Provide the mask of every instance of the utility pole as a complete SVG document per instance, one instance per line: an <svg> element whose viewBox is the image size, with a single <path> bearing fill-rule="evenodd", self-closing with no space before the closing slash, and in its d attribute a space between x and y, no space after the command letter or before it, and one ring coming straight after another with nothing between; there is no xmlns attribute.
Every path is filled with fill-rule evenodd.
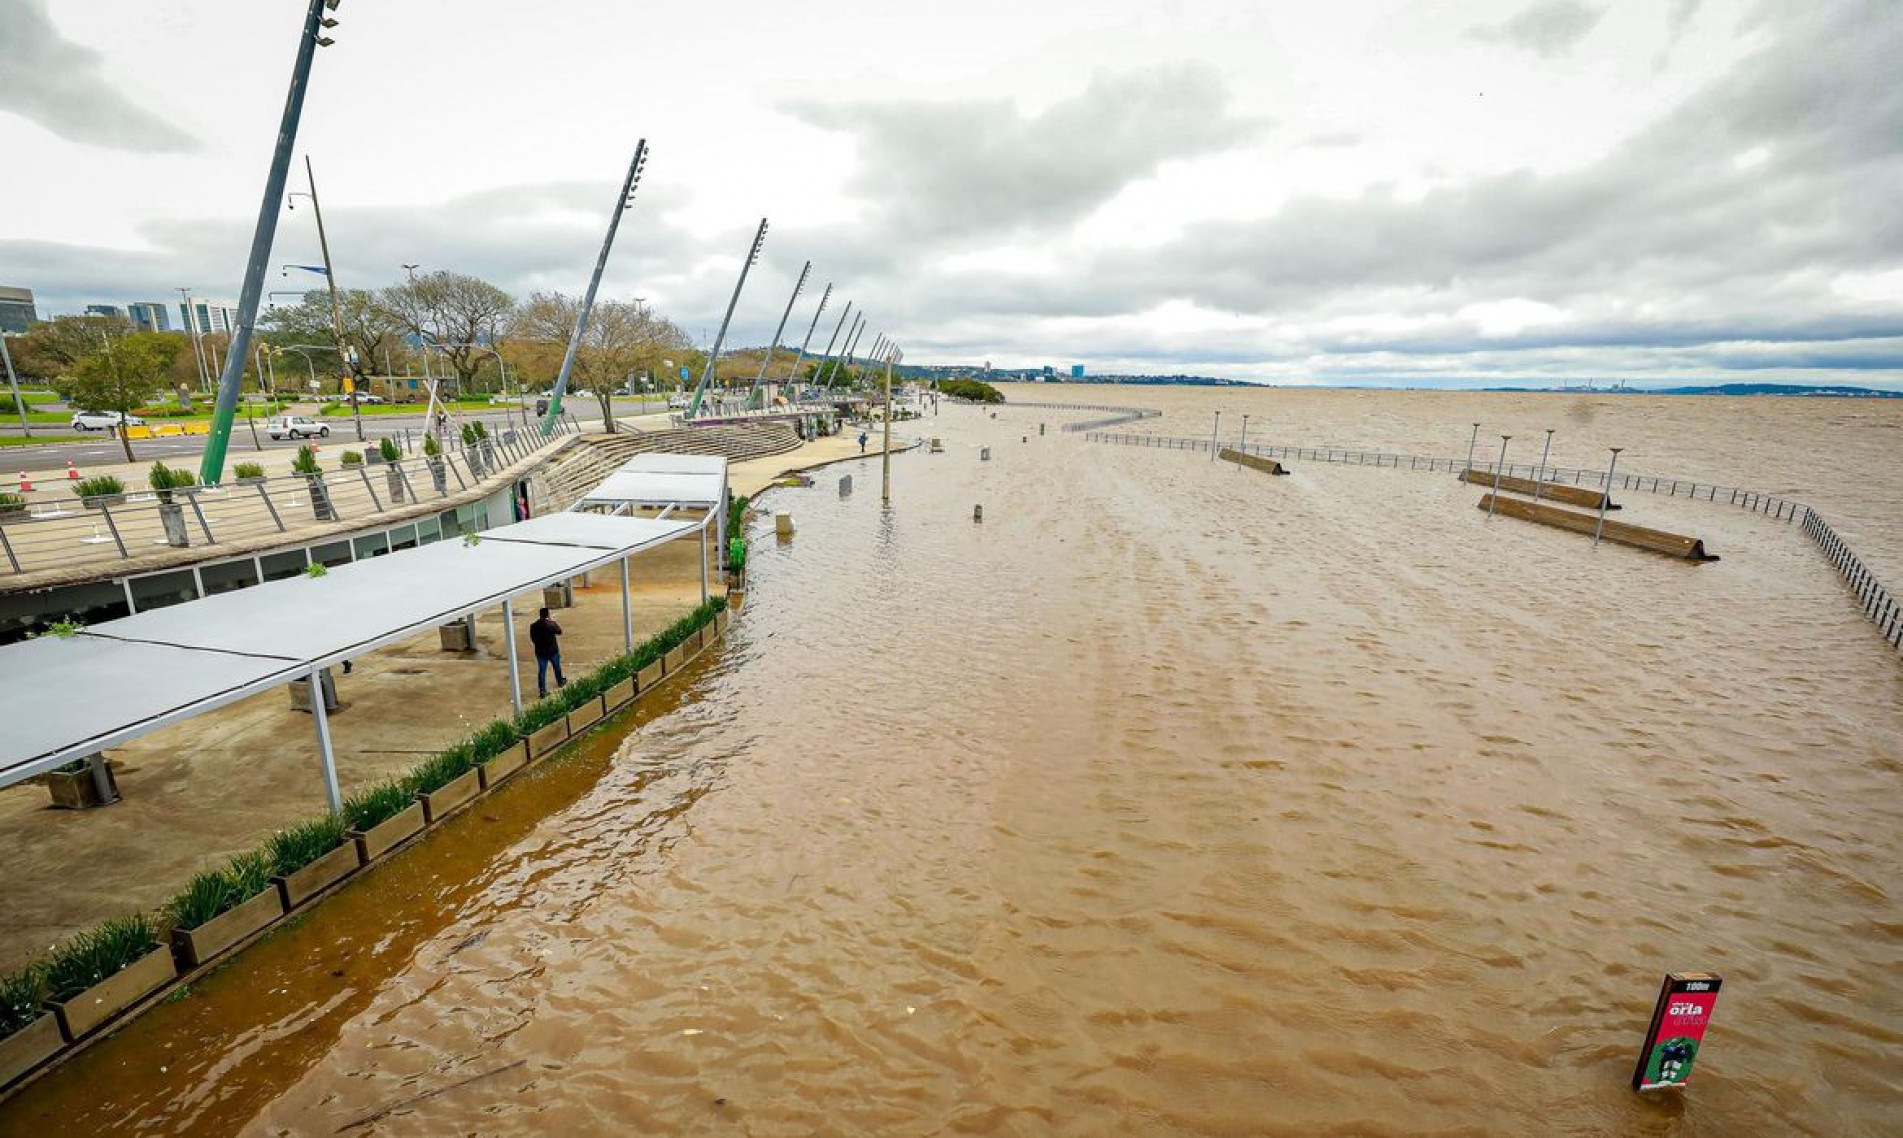
<svg viewBox="0 0 1903 1138"><path fill-rule="evenodd" d="M596 293L613 245L622 213L631 207L647 157L647 144L644 138L639 140L611 216L594 269L577 315L576 323L541 426L541 434L545 438L550 436L561 413L561 404L591 313Z"/></svg>
<svg viewBox="0 0 1903 1138"><path fill-rule="evenodd" d="M257 223L239 301L239 318L219 383L212 425L201 462L199 482L210 486L222 481L226 453L240 391L243 371L276 228L315 50L334 41L320 33L337 22L324 17L325 7L334 9L341 0L309 0Z"/></svg>
<svg viewBox="0 0 1903 1138"><path fill-rule="evenodd" d="M887 355L884 385L884 424L882 466L882 505L886 508L890 508L890 477L892 402L891 388L893 367L896 358L902 358L902 353L894 349Z"/></svg>
<svg viewBox="0 0 1903 1138"><path fill-rule="evenodd" d="M706 390L716 373L717 363L732 316L751 269L758 259L768 230L768 219L763 217L759 224L747 257L743 265L728 307L710 353L705 371L693 395L685 417L690 421L697 416Z"/></svg>
<svg viewBox="0 0 1903 1138"><path fill-rule="evenodd" d="M812 262L808 259L805 263L791 294L781 320L762 362L761 368L749 394L749 404L754 393L758 391L767 374L767 372L792 309L808 278Z"/></svg>
<svg viewBox="0 0 1903 1138"><path fill-rule="evenodd" d="M349 397L358 441L366 440L354 375L355 370L350 350L346 343L342 319L339 291L327 242L327 237L315 184L311 160L307 154L306 163L309 192L316 223L333 316L333 327L342 374L342 384Z"/></svg>
<svg viewBox="0 0 1903 1138"><path fill-rule="evenodd" d="M808 331L800 349L791 373L790 382L795 385L799 382L800 368L815 333L818 321L825 310L832 290L832 283L828 282L822 294L822 298L813 315Z"/></svg>

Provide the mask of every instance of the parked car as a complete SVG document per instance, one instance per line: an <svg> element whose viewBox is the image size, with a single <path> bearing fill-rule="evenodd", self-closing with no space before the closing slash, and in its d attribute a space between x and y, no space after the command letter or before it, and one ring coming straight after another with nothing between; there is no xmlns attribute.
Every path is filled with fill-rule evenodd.
<svg viewBox="0 0 1903 1138"><path fill-rule="evenodd" d="M106 430L122 426L144 426L147 422L142 418L109 411L79 411L73 415L70 425L72 429L81 431Z"/></svg>
<svg viewBox="0 0 1903 1138"><path fill-rule="evenodd" d="M360 405L380 405L388 402L384 397L372 393L359 391L356 395L357 401Z"/></svg>
<svg viewBox="0 0 1903 1138"><path fill-rule="evenodd" d="M321 421L302 416L278 416L269 420L266 429L269 436L274 440L316 437L328 437L330 430L329 426Z"/></svg>

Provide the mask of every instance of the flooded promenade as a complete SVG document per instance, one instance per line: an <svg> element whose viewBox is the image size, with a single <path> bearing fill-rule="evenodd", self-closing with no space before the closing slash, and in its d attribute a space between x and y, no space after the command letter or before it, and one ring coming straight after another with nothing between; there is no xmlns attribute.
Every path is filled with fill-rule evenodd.
<svg viewBox="0 0 1903 1138"><path fill-rule="evenodd" d="M1272 479L1194 454L1096 445L1057 431L1063 412L950 407L913 430L945 438L946 453L894 457L894 511L879 510L876 462L820 470L815 487L770 493L799 523L790 543L756 522L750 593L726 643L617 737L540 768L6 1104L5 1133L518 1134L1354 1133L1879 1134L1903 1125L1903 885L1903 667L1796 527L1718 505L1633 495L1624 520L1696 532L1724 561L1696 567L1477 512L1478 492L1442 475L1315 464ZM1461 456L1476 418L1487 458L1507 432L1522 463L1552 425L1557 465L1593 466L1623 445L1622 468L1752 486L1817 504L1885 579L1903 583L1903 402L1062 388L1012 388L1012 396L1161 406L1166 416L1130 429L1234 436L1246 411L1251 441ZM1625 1085L1660 973L1693 968L1722 972L1726 990L1689 1090L1641 1100Z"/></svg>

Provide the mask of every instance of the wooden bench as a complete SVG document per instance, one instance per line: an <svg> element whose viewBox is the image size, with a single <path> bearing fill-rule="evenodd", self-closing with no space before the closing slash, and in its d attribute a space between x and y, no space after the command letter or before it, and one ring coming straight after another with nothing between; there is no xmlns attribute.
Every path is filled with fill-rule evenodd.
<svg viewBox="0 0 1903 1138"><path fill-rule="evenodd" d="M1498 477L1491 472L1471 468L1462 472L1459 479L1468 483L1492 487L1509 492L1532 496L1537 493L1539 497L1596 510L1604 503L1607 509L1616 510L1622 507L1609 501L1607 492L1549 482L1542 482L1510 476Z"/></svg>
<svg viewBox="0 0 1903 1138"><path fill-rule="evenodd" d="M1707 554L1701 539L1609 520L1602 523L1594 516L1537 503L1486 494L1479 503L1480 510L1491 509L1500 514L1589 535L1603 523L1601 535L1604 540L1661 553L1677 558L1701 563L1719 560L1718 556Z"/></svg>
<svg viewBox="0 0 1903 1138"><path fill-rule="evenodd" d="M1230 448L1223 447L1219 451L1219 456L1222 460L1234 463L1272 475L1286 475L1290 473L1278 460L1252 455Z"/></svg>

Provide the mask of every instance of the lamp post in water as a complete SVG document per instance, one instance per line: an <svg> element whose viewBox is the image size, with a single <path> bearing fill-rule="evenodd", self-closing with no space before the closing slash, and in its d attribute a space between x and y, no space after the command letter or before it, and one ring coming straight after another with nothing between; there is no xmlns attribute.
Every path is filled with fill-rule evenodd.
<svg viewBox="0 0 1903 1138"><path fill-rule="evenodd" d="M1473 460L1473 456L1477 443L1477 436L1480 423L1476 422L1473 425L1473 432L1470 438L1470 445L1466 460L1465 469L1472 469Z"/></svg>
<svg viewBox="0 0 1903 1138"><path fill-rule="evenodd" d="M1500 491L1500 471L1504 469L1507 447L1511 435L1501 435L1502 443L1499 461L1496 468L1493 488L1493 492L1488 501L1489 505L1488 514L1489 519L1493 518Z"/></svg>
<svg viewBox="0 0 1903 1138"><path fill-rule="evenodd" d="M1535 502L1539 501L1543 495L1543 482L1554 429L1548 428L1544 430L1546 437L1536 478Z"/></svg>
<svg viewBox="0 0 1903 1138"><path fill-rule="evenodd" d="M1211 462L1215 461L1216 455L1219 448L1219 437L1220 411L1215 411L1214 424L1212 427L1212 439Z"/></svg>
<svg viewBox="0 0 1903 1138"><path fill-rule="evenodd" d="M892 405L892 375L894 363L903 356L895 347L887 356L884 383L884 417L882 467L882 505L887 509L890 505L890 476Z"/></svg>
<svg viewBox="0 0 1903 1138"><path fill-rule="evenodd" d="M1594 531L1594 548L1599 544L1605 518L1609 503L1612 480L1619 454L1625 448L1619 447L1610 447L1611 458L1605 480L1605 485Z"/></svg>
<svg viewBox="0 0 1903 1138"><path fill-rule="evenodd" d="M1248 414L1244 414L1238 450L1246 454L1246 434L1248 421L1250 416Z"/></svg>

